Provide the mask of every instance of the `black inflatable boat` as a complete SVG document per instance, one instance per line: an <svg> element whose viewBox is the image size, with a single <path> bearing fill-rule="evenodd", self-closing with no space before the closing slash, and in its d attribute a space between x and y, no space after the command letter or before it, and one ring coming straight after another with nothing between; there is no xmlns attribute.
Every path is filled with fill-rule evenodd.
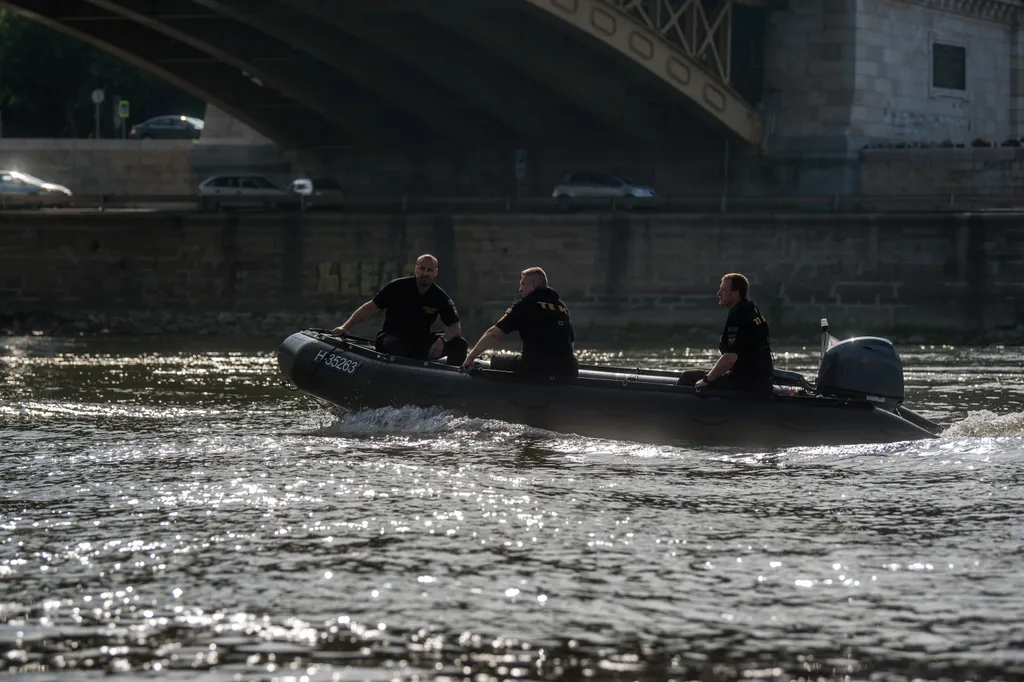
<svg viewBox="0 0 1024 682"><path fill-rule="evenodd" d="M324 330L304 330L287 337L278 350L279 367L285 379L303 392L342 408L355 410L388 406L438 406L463 415L507 421L563 433L666 445L775 447L893 442L933 438L940 427L903 406L904 388L902 365L890 341L874 337L859 337L835 343L823 351L818 375L813 383L798 373L776 370L774 394L765 400L677 385L679 372L582 365L579 378L562 382L528 378L491 368L485 360L470 372L436 362L424 362L377 353L367 340L336 338Z"/></svg>

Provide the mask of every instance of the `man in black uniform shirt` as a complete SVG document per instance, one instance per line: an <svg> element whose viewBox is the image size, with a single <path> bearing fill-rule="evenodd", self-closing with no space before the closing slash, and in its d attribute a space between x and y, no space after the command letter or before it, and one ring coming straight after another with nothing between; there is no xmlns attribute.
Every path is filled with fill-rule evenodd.
<svg viewBox="0 0 1024 682"><path fill-rule="evenodd" d="M549 288L546 273L537 266L521 271L520 291L522 298L507 309L504 315L482 335L462 365L470 368L481 353L498 345L506 334L518 331L522 341L522 354L509 357L497 356L492 358L490 368L541 376L574 377L578 375L578 366L573 347L575 338L568 309L553 289Z"/></svg>
<svg viewBox="0 0 1024 682"><path fill-rule="evenodd" d="M350 329L364 321L380 309L385 309L385 317L375 341L375 348L380 352L420 360L434 360L446 355L448 365L462 365L469 345L463 337L458 314L452 299L434 282L438 268L438 261L434 256L426 254L417 258L415 275L392 280L379 291L374 298L360 306L345 322L331 333L340 336L348 335ZM446 326L444 332L434 332L430 329L439 315Z"/></svg>
<svg viewBox="0 0 1024 682"><path fill-rule="evenodd" d="M770 335L768 322L754 303L748 299L749 281L743 274L729 273L722 278L718 294L719 305L730 309L721 338L719 349L722 354L713 369L706 373L694 384L696 388L710 387L721 390L736 390L767 397L772 391L773 361L770 345ZM689 383L681 379L681 383Z"/></svg>

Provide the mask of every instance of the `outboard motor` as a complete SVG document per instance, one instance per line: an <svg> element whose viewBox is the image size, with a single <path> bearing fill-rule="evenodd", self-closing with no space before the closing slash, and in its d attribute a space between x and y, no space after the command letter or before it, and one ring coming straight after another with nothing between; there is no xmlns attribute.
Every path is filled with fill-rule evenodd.
<svg viewBox="0 0 1024 682"><path fill-rule="evenodd" d="M890 340L877 337L856 337L831 344L823 354L816 381L816 387L821 395L832 397L883 403L891 411L904 400L904 379L901 361Z"/></svg>

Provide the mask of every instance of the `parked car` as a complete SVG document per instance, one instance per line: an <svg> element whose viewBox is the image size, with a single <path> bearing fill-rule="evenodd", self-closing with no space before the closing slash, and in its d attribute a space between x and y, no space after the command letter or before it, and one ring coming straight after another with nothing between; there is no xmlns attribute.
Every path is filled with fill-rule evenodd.
<svg viewBox="0 0 1024 682"><path fill-rule="evenodd" d="M59 184L47 182L29 174L12 170L0 170L0 205L5 206L32 207L68 205L72 194L71 190L64 186Z"/></svg>
<svg viewBox="0 0 1024 682"><path fill-rule="evenodd" d="M616 205L628 210L632 208L636 199L647 199L654 198L656 194L653 188L637 184L612 174L586 171L588 172L567 172L553 188L552 197L563 210L573 205L601 203L610 204L610 199L616 199Z"/></svg>
<svg viewBox="0 0 1024 682"><path fill-rule="evenodd" d="M212 175L198 186L201 208L217 210L231 208L260 208L276 210L287 204L295 203L293 194L278 188L264 176L244 174L234 175Z"/></svg>
<svg viewBox="0 0 1024 682"><path fill-rule="evenodd" d="M155 117L135 125L130 129L129 138L142 139L199 139L205 124L203 120L193 117L168 115Z"/></svg>
<svg viewBox="0 0 1024 682"><path fill-rule="evenodd" d="M303 198L303 207L339 207L344 205L344 191L341 185L336 180L329 178L297 178L291 182L291 191Z"/></svg>

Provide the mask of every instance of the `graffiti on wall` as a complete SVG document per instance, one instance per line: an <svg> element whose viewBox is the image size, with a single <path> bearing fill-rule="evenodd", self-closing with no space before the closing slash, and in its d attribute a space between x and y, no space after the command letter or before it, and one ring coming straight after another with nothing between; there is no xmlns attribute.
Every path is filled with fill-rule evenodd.
<svg viewBox="0 0 1024 682"><path fill-rule="evenodd" d="M915 140L934 142L941 142L947 140L954 142L963 142L970 135L972 126L970 120L964 117L901 110L885 107L882 111L883 121L890 126L893 134Z"/></svg>
<svg viewBox="0 0 1024 682"><path fill-rule="evenodd" d="M335 262L326 261L316 263L317 293L339 294L343 296L358 296L369 297L374 295L388 282L398 277L413 275L415 270L414 264L395 261L379 262Z"/></svg>

